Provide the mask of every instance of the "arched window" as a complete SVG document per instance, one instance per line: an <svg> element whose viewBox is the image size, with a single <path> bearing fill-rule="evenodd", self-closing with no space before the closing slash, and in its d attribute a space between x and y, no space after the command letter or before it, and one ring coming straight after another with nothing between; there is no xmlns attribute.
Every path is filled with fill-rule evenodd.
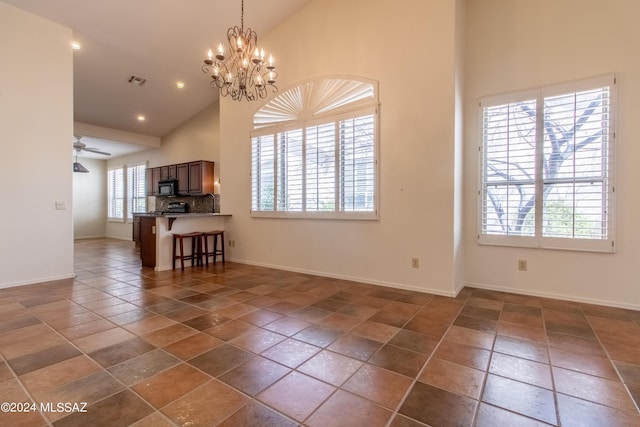
<svg viewBox="0 0 640 427"><path fill-rule="evenodd" d="M371 219L377 219L378 167L378 97L377 84L371 81L349 78L328 78L305 82L280 94L254 114L252 141L252 214L256 216Z"/></svg>

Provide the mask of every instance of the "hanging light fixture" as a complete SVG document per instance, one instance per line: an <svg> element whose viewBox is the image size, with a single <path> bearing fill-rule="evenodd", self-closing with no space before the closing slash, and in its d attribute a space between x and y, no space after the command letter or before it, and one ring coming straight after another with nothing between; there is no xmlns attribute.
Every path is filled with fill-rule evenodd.
<svg viewBox="0 0 640 427"><path fill-rule="evenodd" d="M259 49L257 33L249 28L244 29L244 0L241 1L241 25L228 28L227 32L228 46L226 55L222 42L218 47L218 52L214 55L210 49L202 67L203 72L210 74L212 79L210 86L219 89L221 96L230 96L234 100L240 101L244 99L251 101L266 97L268 93L268 87L272 88L273 93L277 92L276 82L277 76L272 55L266 61L264 49Z"/></svg>
<svg viewBox="0 0 640 427"><path fill-rule="evenodd" d="M75 161L74 163L73 161L73 172L80 173L89 173L89 170L87 169L77 161L77 156L76 154Z"/></svg>

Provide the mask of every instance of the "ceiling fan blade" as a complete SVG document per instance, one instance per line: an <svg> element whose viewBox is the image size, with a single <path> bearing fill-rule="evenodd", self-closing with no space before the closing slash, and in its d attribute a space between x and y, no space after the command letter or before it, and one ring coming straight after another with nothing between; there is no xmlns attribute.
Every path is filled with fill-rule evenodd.
<svg viewBox="0 0 640 427"><path fill-rule="evenodd" d="M86 147L82 149L85 151L103 155L109 156L112 154L96 148Z"/></svg>

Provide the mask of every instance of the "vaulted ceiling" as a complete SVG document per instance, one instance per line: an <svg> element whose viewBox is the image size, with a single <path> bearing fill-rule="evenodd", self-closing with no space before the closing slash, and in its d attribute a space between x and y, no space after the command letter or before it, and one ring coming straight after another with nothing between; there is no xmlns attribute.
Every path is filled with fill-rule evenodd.
<svg viewBox="0 0 640 427"><path fill-rule="evenodd" d="M216 100L218 96L217 92L209 88L209 77L200 70L207 51L225 41L228 26L240 25L241 0L113 0L105 1L69 0L0 0L29 12L72 28L74 40L81 44L81 49L74 52L74 121L87 124L151 136L161 137ZM267 33L311 0L245 0L244 25L258 32L259 37ZM133 75L146 80L142 85L129 81ZM177 81L184 82L184 89L176 88ZM146 119L143 123L136 119L143 114ZM101 141L91 140L92 145L99 146ZM46 62L42 73L46 79ZM262 45L268 52L270 47Z"/></svg>

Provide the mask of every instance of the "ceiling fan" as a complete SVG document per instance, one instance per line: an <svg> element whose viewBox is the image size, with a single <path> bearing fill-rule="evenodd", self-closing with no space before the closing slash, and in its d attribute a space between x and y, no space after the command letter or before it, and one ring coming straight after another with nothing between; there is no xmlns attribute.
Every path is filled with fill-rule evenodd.
<svg viewBox="0 0 640 427"><path fill-rule="evenodd" d="M81 143L82 136L75 136L76 140L73 144L73 147L75 151L75 162L73 162L73 172L83 173L87 173L90 171L77 161L78 154L82 152L89 152L109 156L112 154L96 148L88 147L82 141Z"/></svg>
<svg viewBox="0 0 640 427"><path fill-rule="evenodd" d="M73 148L75 149L77 155L83 151L109 156L112 154L101 150L97 148L89 147L81 141L82 137L83 136L75 136L76 140L73 144Z"/></svg>

